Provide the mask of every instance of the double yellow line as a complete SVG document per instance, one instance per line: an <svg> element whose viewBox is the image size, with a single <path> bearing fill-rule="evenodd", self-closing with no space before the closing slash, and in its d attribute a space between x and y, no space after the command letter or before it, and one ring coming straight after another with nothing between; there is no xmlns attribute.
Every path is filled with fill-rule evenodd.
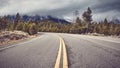
<svg viewBox="0 0 120 68"><path fill-rule="evenodd" d="M60 63L61 55L62 53L63 52L63 56L61 57L63 57L62 61L63 59L63 68L68 68L68 62L67 53L66 46L64 40L60 37L59 36L60 44L59 49L56 61L54 68L60 68ZM62 51L62 50L63 50L63 51Z"/></svg>

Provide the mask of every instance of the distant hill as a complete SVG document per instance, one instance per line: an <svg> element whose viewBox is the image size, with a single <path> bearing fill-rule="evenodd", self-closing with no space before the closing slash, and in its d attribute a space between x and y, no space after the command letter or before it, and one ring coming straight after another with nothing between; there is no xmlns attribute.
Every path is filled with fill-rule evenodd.
<svg viewBox="0 0 120 68"><path fill-rule="evenodd" d="M55 22L62 23L67 23L65 24L69 23L71 22L69 22L64 19L60 19L56 17L48 16L47 15L47 19Z"/></svg>
<svg viewBox="0 0 120 68"><path fill-rule="evenodd" d="M114 19L113 22L117 24L120 24L120 20L118 19Z"/></svg>
<svg viewBox="0 0 120 68"><path fill-rule="evenodd" d="M69 22L64 19L62 19L55 17L48 15L50 16L40 16L38 15L34 16L22 15L21 18L23 22L32 21L38 21L39 22L43 20L48 20L58 23L67 24L71 23ZM16 20L15 19L15 15L8 15L7 18L8 19L12 21Z"/></svg>

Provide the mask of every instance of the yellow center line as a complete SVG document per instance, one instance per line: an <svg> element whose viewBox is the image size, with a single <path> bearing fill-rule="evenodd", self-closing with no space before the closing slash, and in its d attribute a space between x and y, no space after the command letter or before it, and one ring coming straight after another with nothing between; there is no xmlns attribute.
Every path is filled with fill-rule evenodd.
<svg viewBox="0 0 120 68"><path fill-rule="evenodd" d="M54 68L59 68L61 55L62 47L61 40L59 38L60 42L59 49L56 61Z"/></svg>
<svg viewBox="0 0 120 68"><path fill-rule="evenodd" d="M60 63L61 53L62 52L63 52L63 56L62 55L63 59L62 58L63 62L63 68L68 68L68 62L67 53L66 46L64 40L60 37L59 36L60 44L59 49L56 61L54 68L59 68L60 66L59 67ZM62 50L62 46L63 47L63 51Z"/></svg>
<svg viewBox="0 0 120 68"><path fill-rule="evenodd" d="M63 39L62 38L63 48L63 68L68 68L68 63L67 52L65 44Z"/></svg>

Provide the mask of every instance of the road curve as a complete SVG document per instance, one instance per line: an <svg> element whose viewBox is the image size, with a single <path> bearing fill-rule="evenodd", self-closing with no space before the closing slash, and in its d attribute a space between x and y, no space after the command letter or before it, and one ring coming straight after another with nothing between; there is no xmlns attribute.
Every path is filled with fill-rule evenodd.
<svg viewBox="0 0 120 68"><path fill-rule="evenodd" d="M13 45L14 46L3 50L0 50L0 68L54 68L59 51L60 49L62 50L60 52L62 57L64 55L63 50L64 49L62 44L64 43L67 57L65 57L69 60L67 60L68 64L67 63L68 68L120 68L120 38L104 37L95 36L81 35L73 34L55 33L44 33L44 34L36 38L32 39L31 40L20 43ZM60 57L59 61L61 61L62 59L63 63L61 67L60 65L60 68L63 68L64 63L65 65L63 58L61 59ZM60 37L62 38L61 42L59 38ZM61 44L61 48L60 46Z"/></svg>
<svg viewBox="0 0 120 68"><path fill-rule="evenodd" d="M59 46L59 41L58 37L53 34L44 34L40 36L31 40L17 44L14 45L16 46L7 49L5 50L0 51L0 68L53 68L56 60L57 53Z"/></svg>
<svg viewBox="0 0 120 68"><path fill-rule="evenodd" d="M62 68L60 67L64 68L68 68L68 62L67 51L66 46L64 40L60 37L58 35L60 42L60 44L58 54L54 68Z"/></svg>
<svg viewBox="0 0 120 68"><path fill-rule="evenodd" d="M120 39L116 38L107 37L91 36L85 35L69 34L59 34L65 41L65 42L67 46L68 58L69 64L69 68L120 68Z"/></svg>

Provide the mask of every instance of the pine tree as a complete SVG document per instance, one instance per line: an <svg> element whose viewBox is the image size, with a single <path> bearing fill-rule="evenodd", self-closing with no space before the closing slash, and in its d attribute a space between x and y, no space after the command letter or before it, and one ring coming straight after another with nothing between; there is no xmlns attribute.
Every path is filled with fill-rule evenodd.
<svg viewBox="0 0 120 68"><path fill-rule="evenodd" d="M29 23L28 33L31 35L37 34L38 31L36 26L35 23L31 23L30 25Z"/></svg>
<svg viewBox="0 0 120 68"><path fill-rule="evenodd" d="M19 24L18 23L22 22L22 21L21 17L19 13L17 13L15 18L14 25L14 29L18 27L15 27Z"/></svg>
<svg viewBox="0 0 120 68"><path fill-rule="evenodd" d="M91 7L88 7L87 11L85 11L82 15L83 20L86 24L86 28L88 29L90 24L92 20L92 14L91 16L92 12L93 11L89 8ZM87 30L87 32L88 32L88 31Z"/></svg>
<svg viewBox="0 0 120 68"><path fill-rule="evenodd" d="M24 24L23 22L20 22L17 24L15 29L17 30L21 30L22 32Z"/></svg>
<svg viewBox="0 0 120 68"><path fill-rule="evenodd" d="M76 21L76 25L82 26L81 21L79 17L77 17Z"/></svg>

